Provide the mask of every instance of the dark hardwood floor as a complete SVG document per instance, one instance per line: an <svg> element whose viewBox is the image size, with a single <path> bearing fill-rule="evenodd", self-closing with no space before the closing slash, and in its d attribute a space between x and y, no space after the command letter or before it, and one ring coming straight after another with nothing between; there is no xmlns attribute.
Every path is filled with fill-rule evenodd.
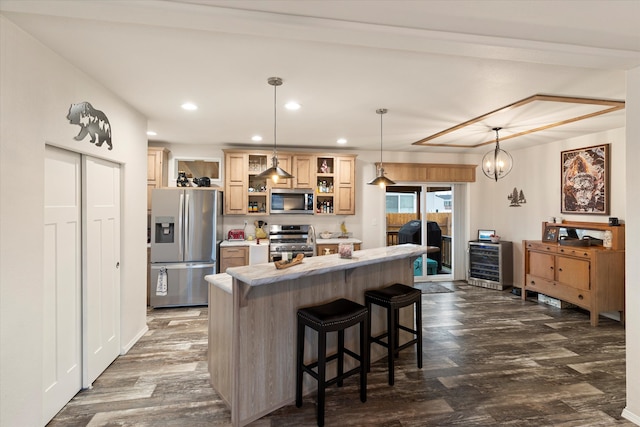
<svg viewBox="0 0 640 427"><path fill-rule="evenodd" d="M625 328L618 322L603 317L597 328L590 327L588 313L577 309L559 309L538 303L534 300L524 302L510 292L471 287L462 282L445 282L444 286L455 292L423 294L424 367L417 369L414 348L404 350L397 361L395 387L387 386L385 358L374 364L368 378L368 401L362 404L358 397L357 376L347 379L343 388L332 387L327 391L326 418L327 426L600 426L634 426L620 416L625 404ZM230 412L209 384L206 361L207 343L207 309L202 307L149 310L148 316L149 331L127 354L117 359L95 382L92 389L82 391L50 422L48 426L230 426ZM252 423L251 427L315 426L315 396L306 396L302 408L290 405Z"/></svg>

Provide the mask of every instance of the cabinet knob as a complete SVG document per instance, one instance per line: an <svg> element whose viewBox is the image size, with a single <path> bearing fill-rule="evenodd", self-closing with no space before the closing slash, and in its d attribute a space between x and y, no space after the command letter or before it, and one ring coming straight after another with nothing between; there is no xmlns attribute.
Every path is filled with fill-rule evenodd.
<svg viewBox="0 0 640 427"><path fill-rule="evenodd" d="M552 266L548 267L551 269L549 270L554 270L554 267Z"/></svg>
<svg viewBox="0 0 640 427"><path fill-rule="evenodd" d="M561 272L564 270L561 268L559 268L559 271Z"/></svg>
<svg viewBox="0 0 640 427"><path fill-rule="evenodd" d="M582 299L584 298L582 294L578 295L578 297L580 300L584 300Z"/></svg>
<svg viewBox="0 0 640 427"><path fill-rule="evenodd" d="M531 283L531 285L535 285L535 281L533 280L529 283Z"/></svg>

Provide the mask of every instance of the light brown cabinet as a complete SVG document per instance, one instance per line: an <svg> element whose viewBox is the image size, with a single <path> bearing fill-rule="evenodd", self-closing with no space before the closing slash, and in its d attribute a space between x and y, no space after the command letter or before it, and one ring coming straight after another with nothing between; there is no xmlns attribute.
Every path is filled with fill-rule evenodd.
<svg viewBox="0 0 640 427"><path fill-rule="evenodd" d="M294 153L278 152L278 165L293 175L293 179L279 180L276 184L267 178L259 178L258 175L272 165L272 152L266 151L225 150L225 199L224 214L250 215L255 214L262 215L269 214L269 190L273 188L295 188L314 189L314 198L315 214L330 214L355 215L355 155L331 155L304 153Z"/></svg>
<svg viewBox="0 0 640 427"><path fill-rule="evenodd" d="M355 156L341 156L317 155L316 160L316 214L323 214L350 215L355 215Z"/></svg>
<svg viewBox="0 0 640 427"><path fill-rule="evenodd" d="M219 273L225 273L227 268L232 267L245 266L249 264L248 255L250 249L246 246L236 246L232 247L224 247L220 248Z"/></svg>
<svg viewBox="0 0 640 427"><path fill-rule="evenodd" d="M318 256L334 254L338 253L338 244L317 244L316 247L316 253ZM362 245L358 243L354 243L353 246L354 251L360 250ZM327 248L329 252L327 254Z"/></svg>
<svg viewBox="0 0 640 427"><path fill-rule="evenodd" d="M314 174L313 162L315 157L311 155L294 155L292 162L292 173L294 176L293 188L314 188L313 178Z"/></svg>
<svg viewBox="0 0 640 427"><path fill-rule="evenodd" d="M475 182L475 174L477 165L459 164L439 164L417 163L389 163L385 162L383 165L385 170L386 176L395 181L420 182ZM375 166L379 166L378 162Z"/></svg>
<svg viewBox="0 0 640 427"><path fill-rule="evenodd" d="M619 311L622 323L624 320L625 249L607 249L601 246L581 247L564 246L554 243L524 240L523 244L524 250L525 275L522 296L525 300L527 291L538 292L573 304L590 311L591 326L598 326L598 315L603 312ZM618 235L622 229L617 229Z"/></svg>
<svg viewBox="0 0 640 427"><path fill-rule="evenodd" d="M147 181L147 199L148 203L147 206L149 214L151 210L151 194L153 189L166 187L168 182L168 156L169 150L162 147L148 147Z"/></svg>
<svg viewBox="0 0 640 427"><path fill-rule="evenodd" d="M224 214L247 214L247 202L248 198L247 194L249 182L247 177L248 169L248 155L244 153L238 153L234 152L225 154L225 181Z"/></svg>
<svg viewBox="0 0 640 427"><path fill-rule="evenodd" d="M336 158L337 166L337 173L335 181L336 195L334 214L342 215L355 215L355 157L341 157Z"/></svg>

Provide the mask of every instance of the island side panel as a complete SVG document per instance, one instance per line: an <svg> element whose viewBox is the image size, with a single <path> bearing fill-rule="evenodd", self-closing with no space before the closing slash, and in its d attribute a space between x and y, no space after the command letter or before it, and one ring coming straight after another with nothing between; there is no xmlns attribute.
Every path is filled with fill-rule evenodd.
<svg viewBox="0 0 640 427"><path fill-rule="evenodd" d="M225 402L231 407L232 383L232 358L233 304L232 295L219 288L212 284L209 284L209 300L208 345L208 367L210 375L210 382L212 386Z"/></svg>
<svg viewBox="0 0 640 427"><path fill-rule="evenodd" d="M413 284L413 258L406 258L340 271L336 271L252 288L243 307L235 306L238 333L234 347L236 351L234 358L236 365L237 390L234 394L238 403L232 410L237 416L233 425L245 425L281 407L293 402L295 398L295 360L296 314L298 308L325 303L340 298L345 298L364 304L364 292L369 289L376 289L396 283ZM305 358L308 362L316 357L316 333L307 329L305 347ZM374 333L385 330L384 310L374 310L372 329ZM357 350L358 340L358 328L353 328L345 333L345 341L348 347ZM385 350L379 346L372 346L372 362L386 355ZM409 325L413 320L413 312L405 309L401 314L401 321ZM305 393L316 389L316 382L305 375ZM355 365L348 356L345 360L345 370ZM328 349L335 349L335 336L328 340ZM335 374L331 363L328 375ZM237 285L234 279L234 292Z"/></svg>

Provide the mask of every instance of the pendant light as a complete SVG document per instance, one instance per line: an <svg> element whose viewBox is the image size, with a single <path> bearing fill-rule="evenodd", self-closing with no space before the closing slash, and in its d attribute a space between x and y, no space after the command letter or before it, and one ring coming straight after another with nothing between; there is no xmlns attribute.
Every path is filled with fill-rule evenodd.
<svg viewBox="0 0 640 427"><path fill-rule="evenodd" d="M389 185L393 185L396 183L383 175L385 175L383 166L382 161L382 119L383 115L387 113L387 109L381 108L383 109L377 109L376 113L380 115L380 162L377 168L377 176L366 184L373 185L378 185L382 188Z"/></svg>
<svg viewBox="0 0 640 427"><path fill-rule="evenodd" d="M278 166L277 149L277 139L276 135L277 125L277 86L283 85L283 80L278 77L270 77L268 80L268 84L274 86L274 149L272 159L272 166L258 175L256 176L260 178L271 178L274 183L277 183L279 179L286 179L293 178L293 176Z"/></svg>
<svg viewBox="0 0 640 427"><path fill-rule="evenodd" d="M511 155L507 152L501 149L499 145L499 136L498 132L503 128L500 127L496 127L491 130L494 130L496 134L496 145L495 149L485 154L482 161L482 170L487 177L495 179L496 183L501 178L505 177L511 170L513 165L513 160Z"/></svg>

